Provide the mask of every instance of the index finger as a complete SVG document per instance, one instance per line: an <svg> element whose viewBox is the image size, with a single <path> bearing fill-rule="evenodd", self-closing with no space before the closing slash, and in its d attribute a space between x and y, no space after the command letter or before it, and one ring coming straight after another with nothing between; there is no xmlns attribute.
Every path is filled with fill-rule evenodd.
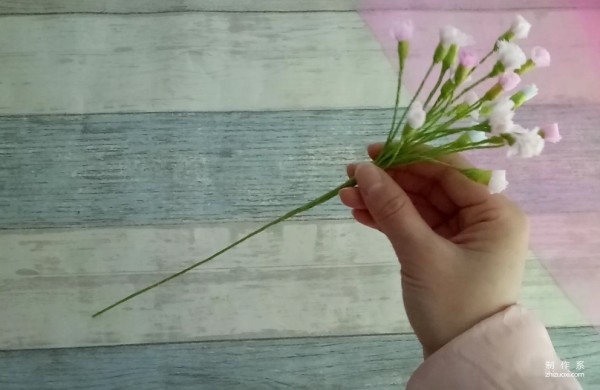
<svg viewBox="0 0 600 390"><path fill-rule="evenodd" d="M399 167L389 170L389 173L402 187L404 184L415 187L410 189L429 198L436 182L446 194L449 200L459 207L466 207L479 204L489 199L491 195L485 185L473 181L465 176L459 169L473 168L473 165L465 158L458 154L448 154L437 159L442 163L428 162L418 163ZM375 160L383 148L384 143L368 145L368 150L369 156ZM403 179L407 176L405 173L423 178L424 180L415 181L415 180L408 181Z"/></svg>
<svg viewBox="0 0 600 390"><path fill-rule="evenodd" d="M453 166L459 169L473 168L473 165L465 158L459 154L455 153L454 154L450 154L440 157L438 160L442 162ZM370 144L367 148L368 154L371 159L375 160L383 148L385 143L377 143L375 144ZM435 164L439 166L442 164Z"/></svg>

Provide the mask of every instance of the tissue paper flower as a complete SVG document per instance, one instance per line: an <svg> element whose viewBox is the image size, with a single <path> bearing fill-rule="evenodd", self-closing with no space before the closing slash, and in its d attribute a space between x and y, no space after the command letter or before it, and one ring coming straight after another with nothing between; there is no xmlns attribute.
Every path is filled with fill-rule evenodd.
<svg viewBox="0 0 600 390"><path fill-rule="evenodd" d="M422 81L406 107L400 107L399 100L406 64L410 51L410 44L414 31L412 21L398 21L390 31L391 38L395 40L399 66L395 101L391 124L383 149L373 163L383 169L418 163L443 164L439 159L445 155L479 149L506 148L508 157L516 156L526 158L537 156L543 151L545 140L556 143L561 139L557 123L540 128L528 129L514 122L515 111L539 93L535 85L527 85L515 93L509 94L519 83L527 72L550 65L550 53L541 47L535 47L529 60L514 40L527 37L531 26L522 16L518 15L508 30L499 37L488 54L478 61L475 53L463 47L475 43L471 36L452 26L446 26L440 30L440 39L434 51L432 61L426 72ZM271 221L214 254L168 277L129 295L94 314L95 317L191 270L210 261L252 237L273 226L334 198L342 188L356 186L356 180L351 178L324 194ZM506 172L502 170L490 170L475 168L463 169L455 168L470 179L486 185L491 193L502 192L507 186ZM471 75L495 54L497 58L490 70L478 80L470 83ZM439 74L433 87L422 101L419 97L426 82L435 68L439 68ZM478 95L472 90L489 80L496 80L494 84Z"/></svg>

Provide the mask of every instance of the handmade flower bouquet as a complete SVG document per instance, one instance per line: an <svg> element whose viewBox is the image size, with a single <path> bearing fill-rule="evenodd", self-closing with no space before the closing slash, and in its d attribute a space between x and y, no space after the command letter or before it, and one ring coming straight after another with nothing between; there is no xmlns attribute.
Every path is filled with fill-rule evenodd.
<svg viewBox="0 0 600 390"><path fill-rule="evenodd" d="M507 148L507 155L527 158L539 155L544 147L545 141L558 142L560 138L557 123L540 128L527 129L513 122L515 111L536 95L538 91L535 85L527 85L513 93L519 84L522 76L536 68L550 66L550 56L548 51L540 47L534 47L529 59L514 40L527 38L531 25L518 14L511 26L495 43L491 51L479 61L475 53L467 48L475 42L470 36L451 26L441 28L440 40L434 52L432 62L406 109L400 113L399 100L406 63L409 54L413 28L412 21L400 22L391 29L391 36L396 41L399 64L398 78L392 121L383 149L373 163L384 169L418 163L444 164L439 158L449 154L478 149ZM227 251L270 227L334 198L342 188L356 186L356 181L351 178L323 195L273 220L207 258L126 297L94 314L95 317L139 295L214 259ZM507 186L505 170L465 169L455 168L474 181L487 185L491 193L502 192ZM419 100L424 84L435 68L439 68L439 74L434 86L423 101ZM491 57L496 58L489 71L475 81L471 81L473 73ZM496 80L480 97L474 92L475 88L490 80Z"/></svg>

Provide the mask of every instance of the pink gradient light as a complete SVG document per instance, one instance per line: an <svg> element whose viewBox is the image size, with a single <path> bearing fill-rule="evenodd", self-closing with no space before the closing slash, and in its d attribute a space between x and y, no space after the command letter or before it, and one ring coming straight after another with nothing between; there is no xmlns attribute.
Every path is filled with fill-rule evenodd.
<svg viewBox="0 0 600 390"><path fill-rule="evenodd" d="M538 69L522 78L525 84L536 83L540 89L540 94L523 108L529 118L540 119L543 123L523 123L528 126L541 125L556 121L560 123L563 140L556 145L548 143L542 156L532 160L506 159L503 153L476 152L469 156L477 166L490 169L506 169L510 184L508 194L521 205L530 216L532 228L532 249L560 287L589 320L590 324L600 327L600 306L596 301L600 295L600 179L600 135L600 115L589 114L600 110L600 9L591 2L565 0L560 10L550 12L523 9L519 12L534 25L528 39L517 41L529 56L532 48L539 45L547 48L552 56L552 65L548 68ZM406 0L366 0L358 11L392 63L397 64L395 42L389 39L388 29L396 21L409 19L414 22L415 30L407 63L405 88L414 92L431 61L433 51L439 40L438 29L450 23L474 36L477 42L473 49L480 56L487 54L497 37L507 30L516 12L502 10L502 2L485 4L494 12L440 11L430 6L435 0L419 3ZM451 4L440 0L440 7ZM430 80L425 90L431 87L434 80ZM554 111L557 117L545 117ZM480 96L489 85L478 91ZM560 0L554 0L556 6Z"/></svg>

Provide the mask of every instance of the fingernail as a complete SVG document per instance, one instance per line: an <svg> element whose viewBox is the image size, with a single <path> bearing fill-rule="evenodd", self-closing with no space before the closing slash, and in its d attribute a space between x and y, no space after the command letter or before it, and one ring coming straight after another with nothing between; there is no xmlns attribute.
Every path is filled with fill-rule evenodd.
<svg viewBox="0 0 600 390"><path fill-rule="evenodd" d="M358 185L359 190L366 196L373 193L374 190L381 186L382 182L382 177L379 171L373 164L368 163L364 163L357 166L355 175Z"/></svg>

